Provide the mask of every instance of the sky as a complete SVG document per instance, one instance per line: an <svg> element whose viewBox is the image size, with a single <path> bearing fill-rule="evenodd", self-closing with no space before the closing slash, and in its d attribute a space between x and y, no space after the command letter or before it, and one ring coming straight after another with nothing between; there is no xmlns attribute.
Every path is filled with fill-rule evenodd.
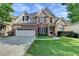
<svg viewBox="0 0 79 59"><path fill-rule="evenodd" d="M64 6L59 3L14 3L12 6L12 7L14 10L14 11L13 15L16 16L20 15L22 12L26 10L28 13L32 13L40 11L41 9L46 7L50 9L49 10L53 13L58 17L65 17L63 18L68 19L67 16L68 15L67 11L66 6Z"/></svg>

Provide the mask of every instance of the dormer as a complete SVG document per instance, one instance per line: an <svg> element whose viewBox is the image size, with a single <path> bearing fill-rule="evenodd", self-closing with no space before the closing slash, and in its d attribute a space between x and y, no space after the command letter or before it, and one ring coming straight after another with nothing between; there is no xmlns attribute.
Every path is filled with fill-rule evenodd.
<svg viewBox="0 0 79 59"><path fill-rule="evenodd" d="M31 22L35 22L34 18L33 18L25 11L16 19L15 23L24 23Z"/></svg>
<svg viewBox="0 0 79 59"><path fill-rule="evenodd" d="M29 16L25 15L24 14L22 21L27 22L31 21L29 20Z"/></svg>

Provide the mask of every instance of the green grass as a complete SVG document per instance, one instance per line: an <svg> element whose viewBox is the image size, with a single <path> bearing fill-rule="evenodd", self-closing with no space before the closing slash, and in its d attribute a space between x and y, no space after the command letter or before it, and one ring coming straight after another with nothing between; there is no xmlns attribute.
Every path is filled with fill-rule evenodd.
<svg viewBox="0 0 79 59"><path fill-rule="evenodd" d="M48 40L54 38L51 36L37 36L37 39L44 39L42 40L47 39Z"/></svg>
<svg viewBox="0 0 79 59"><path fill-rule="evenodd" d="M63 37L59 40L36 40L28 50L25 54L26 55L39 56L79 56L79 40L74 38L69 38ZM45 38L46 38L46 37L45 36ZM47 37L47 39L48 39L48 38Z"/></svg>

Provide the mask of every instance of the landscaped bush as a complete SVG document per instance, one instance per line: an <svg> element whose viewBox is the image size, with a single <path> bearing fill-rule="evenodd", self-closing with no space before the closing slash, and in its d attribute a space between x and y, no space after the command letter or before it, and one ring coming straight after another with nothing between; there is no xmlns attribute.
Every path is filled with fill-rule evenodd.
<svg viewBox="0 0 79 59"><path fill-rule="evenodd" d="M78 34L76 33L74 33L73 36L74 38L78 38Z"/></svg>
<svg viewBox="0 0 79 59"><path fill-rule="evenodd" d="M58 31L58 36L62 36L69 37L78 38L78 34L73 32L74 31Z"/></svg>
<svg viewBox="0 0 79 59"><path fill-rule="evenodd" d="M45 33L44 36L47 36L47 33Z"/></svg>
<svg viewBox="0 0 79 59"><path fill-rule="evenodd" d="M43 34L44 33L38 33L38 36L47 36L47 33Z"/></svg>
<svg viewBox="0 0 79 59"><path fill-rule="evenodd" d="M42 36L43 34L42 33L38 33L38 36Z"/></svg>

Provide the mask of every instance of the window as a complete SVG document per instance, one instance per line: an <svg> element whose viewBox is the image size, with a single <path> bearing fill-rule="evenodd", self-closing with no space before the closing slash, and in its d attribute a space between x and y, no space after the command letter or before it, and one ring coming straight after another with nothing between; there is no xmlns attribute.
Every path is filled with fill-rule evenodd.
<svg viewBox="0 0 79 59"><path fill-rule="evenodd" d="M23 21L28 21L29 20L29 16L23 16Z"/></svg>
<svg viewBox="0 0 79 59"><path fill-rule="evenodd" d="M46 18L44 17L40 17L39 20L40 23L44 23L46 20Z"/></svg>
<svg viewBox="0 0 79 59"><path fill-rule="evenodd" d="M34 17L34 19L37 19L37 17Z"/></svg>
<svg viewBox="0 0 79 59"><path fill-rule="evenodd" d="M64 26L62 24L60 27L60 31L64 31Z"/></svg>
<svg viewBox="0 0 79 59"><path fill-rule="evenodd" d="M50 18L50 23L52 23L52 18Z"/></svg>
<svg viewBox="0 0 79 59"><path fill-rule="evenodd" d="M24 15L23 17L23 22L24 20Z"/></svg>
<svg viewBox="0 0 79 59"><path fill-rule="evenodd" d="M29 17L28 15L27 18L27 22L29 18Z"/></svg>
<svg viewBox="0 0 79 59"><path fill-rule="evenodd" d="M28 21L29 20L29 16L25 16L25 21Z"/></svg>
<svg viewBox="0 0 79 59"><path fill-rule="evenodd" d="M25 16L25 21L27 21L27 16Z"/></svg>

